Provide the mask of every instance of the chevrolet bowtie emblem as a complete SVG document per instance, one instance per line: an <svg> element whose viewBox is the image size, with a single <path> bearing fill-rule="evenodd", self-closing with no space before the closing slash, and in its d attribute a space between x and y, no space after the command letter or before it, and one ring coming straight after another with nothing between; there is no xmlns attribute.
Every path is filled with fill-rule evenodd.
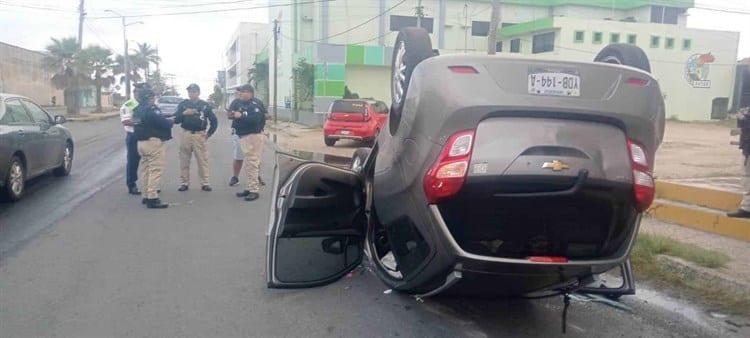
<svg viewBox="0 0 750 338"><path fill-rule="evenodd" d="M550 169L554 171L561 171L566 169L570 169L569 165L557 160L555 160L551 162L545 162L542 167L544 169Z"/></svg>

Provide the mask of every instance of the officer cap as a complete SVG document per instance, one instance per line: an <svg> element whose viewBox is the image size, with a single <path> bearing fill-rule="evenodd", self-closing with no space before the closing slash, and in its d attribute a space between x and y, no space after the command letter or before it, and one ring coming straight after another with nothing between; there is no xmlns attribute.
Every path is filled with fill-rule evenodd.
<svg viewBox="0 0 750 338"><path fill-rule="evenodd" d="M200 88L197 84L193 83L187 87L188 92L189 91L196 91L200 92Z"/></svg>
<svg viewBox="0 0 750 338"><path fill-rule="evenodd" d="M150 98L155 96L155 94L151 89L147 88L143 89L140 89L138 95L140 103L141 102L145 102L149 100Z"/></svg>
<svg viewBox="0 0 750 338"><path fill-rule="evenodd" d="M249 92L254 93L254 87L250 84L244 84L238 88L238 91L241 92Z"/></svg>
<svg viewBox="0 0 750 338"><path fill-rule="evenodd" d="M138 90L147 89L151 89L150 85L147 83L138 83L134 84L134 89Z"/></svg>

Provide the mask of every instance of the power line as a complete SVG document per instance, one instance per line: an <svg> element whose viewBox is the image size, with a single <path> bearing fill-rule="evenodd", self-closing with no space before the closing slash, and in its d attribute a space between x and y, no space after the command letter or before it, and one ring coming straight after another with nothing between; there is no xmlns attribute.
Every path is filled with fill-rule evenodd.
<svg viewBox="0 0 750 338"><path fill-rule="evenodd" d="M129 18L153 17L198 14L202 14L233 11L242 10L261 9L279 7L284 7L296 5L331 2L336 0L316 0L314 1L308 1L292 3L278 4L273 4L251 7L240 7L220 9L211 9L199 11L173 12L169 13L151 14L117 16L112 16L92 17L89 19L119 19L123 17Z"/></svg>
<svg viewBox="0 0 750 338"><path fill-rule="evenodd" d="M5 2L0 2L0 5L4 5L13 7L17 7L21 8L41 10L58 12L73 13L78 13L78 10L73 10L57 7L45 6L29 4L20 4Z"/></svg>
<svg viewBox="0 0 750 338"><path fill-rule="evenodd" d="M378 39L383 38L391 34L395 33L395 31L389 31L389 32L379 36L374 37L370 39L358 42L352 43L349 44L357 45L372 41Z"/></svg>

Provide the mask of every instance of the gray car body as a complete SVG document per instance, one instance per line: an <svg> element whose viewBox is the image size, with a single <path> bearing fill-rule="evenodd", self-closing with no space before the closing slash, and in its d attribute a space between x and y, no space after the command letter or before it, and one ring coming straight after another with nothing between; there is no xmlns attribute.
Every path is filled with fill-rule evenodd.
<svg viewBox="0 0 750 338"><path fill-rule="evenodd" d="M438 206L429 204L425 196L423 179L451 135L462 130L477 130L467 180L483 176L535 177L574 176L586 169L591 180L609 181L632 186L633 179L626 138L644 145L652 168L654 154L664 135L664 102L658 83L650 74L630 67L599 63L580 63L487 56L446 55L433 57L423 61L414 70L397 130L381 133L378 140L373 186L373 201L379 221L387 228L413 224L432 247L414 273L405 275L403 284L424 285L437 276L444 276L447 271L471 271L490 276L502 276L496 281L509 288L508 293L522 293L542 289L608 270L623 262L629 254L640 220L640 216L628 218L627 233L621 245L610 255L593 259L574 260L561 264L531 262L527 260L482 256L466 252L452 236ZM544 96L529 94L527 79L531 69L550 69L579 72L581 81L581 97ZM576 150L582 156L524 155L524 151L535 146L545 146ZM543 162L560 158L570 165L570 170L555 172L543 169ZM459 74L451 71L448 66L470 66L477 70L477 74ZM624 84L630 78L645 80L646 86L633 86ZM472 170L476 164L483 164L483 172Z"/></svg>
<svg viewBox="0 0 750 338"><path fill-rule="evenodd" d="M10 124L6 125L0 124L0 187L4 186L11 158L16 155L21 158L26 168L26 178L29 179L46 173L62 165L66 142L74 142L69 130L61 124L55 124L53 116L49 116L51 120L47 123ZM14 99L32 102L29 98L17 95L0 93L0 120L6 114L6 101ZM18 132L23 129L23 133Z"/></svg>

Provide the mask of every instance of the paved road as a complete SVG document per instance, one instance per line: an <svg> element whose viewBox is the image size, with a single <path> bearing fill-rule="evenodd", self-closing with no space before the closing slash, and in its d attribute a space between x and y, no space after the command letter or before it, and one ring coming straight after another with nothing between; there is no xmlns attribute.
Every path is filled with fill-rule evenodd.
<svg viewBox="0 0 750 338"><path fill-rule="evenodd" d="M397 293L384 294L386 287L364 267L333 285L305 290L270 290L265 287L265 238L269 201L269 189L263 190L261 200L249 204L232 196L239 188L226 187L231 161L226 125L210 142L214 192L201 192L193 186L189 192L178 193L176 141L171 142L162 199L174 204L167 210L144 210L139 198L125 194L122 173L125 159L121 129L115 120L70 125L78 143L73 175L66 179L43 178L35 183L28 197L18 204L0 204L0 337L264 337L359 336L446 337L521 336L544 337L560 335L562 302L559 298L539 301L433 298L420 302ZM640 297L630 297L624 302L635 310L632 314L600 304L574 302L569 313L569 337L668 337L745 336L747 331L731 333L732 327L682 303L670 302L659 294L640 289ZM265 153L263 176L270 178L271 151Z"/></svg>

